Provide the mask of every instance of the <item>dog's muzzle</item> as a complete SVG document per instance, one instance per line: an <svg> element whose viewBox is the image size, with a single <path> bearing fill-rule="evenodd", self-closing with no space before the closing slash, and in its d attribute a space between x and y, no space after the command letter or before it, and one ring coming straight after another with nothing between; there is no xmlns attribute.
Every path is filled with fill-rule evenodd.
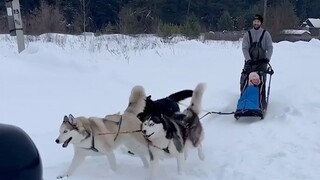
<svg viewBox="0 0 320 180"><path fill-rule="evenodd" d="M72 137L68 138L63 144L62 147L65 148L67 147L69 143L72 139Z"/></svg>
<svg viewBox="0 0 320 180"><path fill-rule="evenodd" d="M144 137L147 138L152 137L150 136L154 135L154 132L148 135L144 134Z"/></svg>

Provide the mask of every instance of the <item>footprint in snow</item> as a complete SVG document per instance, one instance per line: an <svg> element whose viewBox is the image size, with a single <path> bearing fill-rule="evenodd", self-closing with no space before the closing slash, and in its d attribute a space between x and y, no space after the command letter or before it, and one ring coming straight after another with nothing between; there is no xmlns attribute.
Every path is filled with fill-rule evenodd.
<svg viewBox="0 0 320 180"><path fill-rule="evenodd" d="M292 106L287 106L281 107L273 106L275 107L270 106L272 107L268 109L268 116L272 118L273 119L287 119L289 115L290 116L299 116L299 117L303 116L303 114L299 109Z"/></svg>
<svg viewBox="0 0 320 180"><path fill-rule="evenodd" d="M268 160L267 166L268 165L272 164L275 160L286 157L288 155L284 152L276 152L278 153L274 153L267 156Z"/></svg>

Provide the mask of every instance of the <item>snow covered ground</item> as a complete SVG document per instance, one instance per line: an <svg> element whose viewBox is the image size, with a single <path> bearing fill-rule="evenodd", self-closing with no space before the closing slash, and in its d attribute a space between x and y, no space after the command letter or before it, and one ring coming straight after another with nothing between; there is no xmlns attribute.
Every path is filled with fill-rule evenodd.
<svg viewBox="0 0 320 180"><path fill-rule="evenodd" d="M167 42L152 36L136 38L124 36L105 36L98 38L89 38L85 43L81 37L60 35L46 36L30 39L26 50L20 54L16 53L15 40L5 35L0 35L0 123L14 124L24 129L36 143L42 158L45 180L53 180L68 168L73 154L72 145L65 149L54 142L58 135L59 127L64 115L71 113L75 116L102 116L124 110L128 102L129 93L134 85L143 85L147 93L152 95L153 99L161 98L179 90L194 88L198 82L207 82L207 89L204 96L204 110L225 111L234 111L239 95L239 79L243 61L240 42L209 41L204 43L196 40L188 41L180 38ZM274 54L271 61L275 72L273 77L268 114L263 121L235 121L233 116L210 115L202 120L206 135L204 146L206 158L204 162L199 160L195 151L190 152L184 175L177 175L175 159L161 161L159 172L159 179L190 180L312 180L319 179L320 165L320 96L319 63L320 41L314 39L310 42L282 42L274 44ZM79 180L125 179L140 180L146 178L148 170L143 168L139 158L128 156L120 147L116 152L119 169L117 173L112 172L104 156L88 158L70 179Z"/></svg>

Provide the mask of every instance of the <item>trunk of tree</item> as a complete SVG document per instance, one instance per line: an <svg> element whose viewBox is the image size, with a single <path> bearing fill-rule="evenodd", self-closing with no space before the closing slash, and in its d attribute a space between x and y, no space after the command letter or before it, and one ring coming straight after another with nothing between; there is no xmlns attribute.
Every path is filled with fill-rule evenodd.
<svg viewBox="0 0 320 180"><path fill-rule="evenodd" d="M264 20L264 24L266 24L267 20L267 0L264 0L264 12L263 16Z"/></svg>
<svg viewBox="0 0 320 180"><path fill-rule="evenodd" d="M187 18L189 16L190 10L191 0L189 0L188 3L187 14Z"/></svg>
<svg viewBox="0 0 320 180"><path fill-rule="evenodd" d="M86 7L85 0L81 0L83 1L82 7L83 5L83 27L84 39L86 42L86 33L85 35L86 29Z"/></svg>

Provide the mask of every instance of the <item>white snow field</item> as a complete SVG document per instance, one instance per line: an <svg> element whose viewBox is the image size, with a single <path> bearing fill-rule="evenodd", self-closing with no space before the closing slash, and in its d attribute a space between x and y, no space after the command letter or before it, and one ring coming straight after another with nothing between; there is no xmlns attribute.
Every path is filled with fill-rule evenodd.
<svg viewBox="0 0 320 180"><path fill-rule="evenodd" d="M203 104L204 114L208 111L220 111L227 112L234 111L239 97L239 79L243 64L243 57L240 42L187 40L179 37L168 42L153 36L132 37L120 35L113 35L97 37L89 37L85 43L83 37L54 34L46 34L38 37L28 38L27 49L20 54L17 53L15 39L6 35L0 35L0 122L19 126L27 132L34 141L39 150L42 160L45 180L53 180L66 171L70 164L73 154L73 149L71 145L65 148L55 143L63 117L71 113L75 116L99 116L99 117L125 110L131 89L134 85L142 85L154 99L165 97L172 93L185 89L193 89L200 81L207 84ZM272 81L269 108L265 119L261 121L235 121L233 116L208 115L202 121L206 136L204 143L205 161L200 161L195 150L190 151L183 175L177 175L176 161L172 158L160 162L158 179L195 180L318 180L320 173L320 84L319 76L320 58L320 41L314 39L309 42L282 42L274 44L274 52L271 63L275 71ZM103 180L107 179L120 180L141 180L147 177L148 169L143 168L140 158L126 155L124 147L116 149L118 172L112 172L105 157L89 157L68 180ZM182 103L187 104L189 99Z"/></svg>

